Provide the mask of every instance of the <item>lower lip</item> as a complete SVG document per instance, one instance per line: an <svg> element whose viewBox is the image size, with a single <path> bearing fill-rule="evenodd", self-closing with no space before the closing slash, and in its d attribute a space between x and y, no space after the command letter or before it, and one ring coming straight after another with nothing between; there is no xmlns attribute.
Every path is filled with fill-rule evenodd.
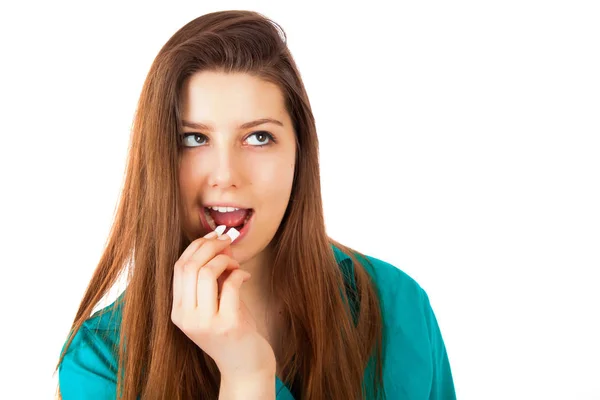
<svg viewBox="0 0 600 400"><path fill-rule="evenodd" d="M239 230L240 235L238 237L233 243L234 244L238 243L246 234L249 231L251 223L252 223L255 215L255 211L253 210L251 216L240 231ZM201 217L201 223L205 229L206 229L207 233L212 231L208 222L206 219L206 217L204 209L202 209L200 217Z"/></svg>
<svg viewBox="0 0 600 400"><path fill-rule="evenodd" d="M234 244L238 243L246 234L249 231L250 227L255 215L255 213L253 210L251 216L239 232L240 234L236 240L232 243Z"/></svg>

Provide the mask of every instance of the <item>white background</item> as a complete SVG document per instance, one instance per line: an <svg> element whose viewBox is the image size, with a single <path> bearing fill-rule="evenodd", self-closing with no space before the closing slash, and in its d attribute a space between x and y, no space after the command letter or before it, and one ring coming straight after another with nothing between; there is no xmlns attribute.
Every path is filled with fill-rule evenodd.
<svg viewBox="0 0 600 400"><path fill-rule="evenodd" d="M282 24L313 104L321 146L322 180L327 230L332 237L361 251L394 264L416 279L428 291L447 345L459 399L600 399L600 288L600 13L596 1L460 1L382 3L371 1L359 6L318 2L201 1L149 3L115 2L3 2L0 10L1 214L1 398L52 399L56 385L53 369L83 292L100 257L118 199L133 113L145 76L159 49L178 28L203 13L225 9L254 9Z"/></svg>

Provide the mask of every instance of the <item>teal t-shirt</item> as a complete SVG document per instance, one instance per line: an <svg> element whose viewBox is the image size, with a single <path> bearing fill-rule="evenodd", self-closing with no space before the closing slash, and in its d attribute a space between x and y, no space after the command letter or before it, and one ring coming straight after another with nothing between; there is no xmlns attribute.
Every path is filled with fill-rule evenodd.
<svg viewBox="0 0 600 400"><path fill-rule="evenodd" d="M368 272L372 277L379 291L384 326L383 387L387 399L426 400L451 400L456 398L447 352L433 311L426 293L413 279L399 269L381 260L367 255L373 266L365 263ZM59 384L63 400L97 399L116 399L117 344L119 340L120 316L121 303L117 301L94 315L84 323L75 337L59 367ZM276 378L276 400L294 400L292 393L280 379ZM352 260L333 245L334 254L340 268L347 270L352 268Z"/></svg>

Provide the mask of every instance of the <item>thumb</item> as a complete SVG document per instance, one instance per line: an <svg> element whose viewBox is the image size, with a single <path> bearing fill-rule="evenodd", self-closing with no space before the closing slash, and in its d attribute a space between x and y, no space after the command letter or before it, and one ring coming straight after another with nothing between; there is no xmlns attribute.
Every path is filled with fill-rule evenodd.
<svg viewBox="0 0 600 400"><path fill-rule="evenodd" d="M217 254L223 254L228 256L232 258L233 258L233 255L231 250L231 246L227 246L227 247Z"/></svg>

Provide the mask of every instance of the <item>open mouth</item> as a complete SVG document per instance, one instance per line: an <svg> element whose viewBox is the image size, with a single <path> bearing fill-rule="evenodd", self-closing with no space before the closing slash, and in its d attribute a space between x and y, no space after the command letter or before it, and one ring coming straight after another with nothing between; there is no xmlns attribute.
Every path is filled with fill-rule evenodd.
<svg viewBox="0 0 600 400"><path fill-rule="evenodd" d="M254 213L254 209L238 209L233 211L223 212L208 207L204 207L204 213L207 222L211 230L215 230L217 226L224 225L226 226L225 234L230 228L234 228L240 232Z"/></svg>

